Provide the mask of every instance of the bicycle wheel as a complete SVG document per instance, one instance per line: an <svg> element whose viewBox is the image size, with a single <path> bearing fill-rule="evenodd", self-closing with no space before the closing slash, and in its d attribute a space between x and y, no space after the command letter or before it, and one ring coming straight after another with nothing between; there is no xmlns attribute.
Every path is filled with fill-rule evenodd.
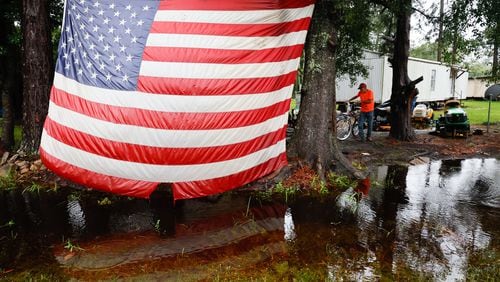
<svg viewBox="0 0 500 282"><path fill-rule="evenodd" d="M359 129L358 124L359 124L357 119L356 119L352 126L352 133L354 137L358 137L359 135Z"/></svg>
<svg viewBox="0 0 500 282"><path fill-rule="evenodd" d="M351 129L349 119L344 117L341 117L337 119L336 130L336 135L338 140L345 140L349 137L351 133Z"/></svg>

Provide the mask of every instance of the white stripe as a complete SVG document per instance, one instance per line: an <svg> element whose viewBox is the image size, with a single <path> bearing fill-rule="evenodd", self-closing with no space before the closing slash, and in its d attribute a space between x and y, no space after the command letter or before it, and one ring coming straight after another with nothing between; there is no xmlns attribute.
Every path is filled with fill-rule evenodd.
<svg viewBox="0 0 500 282"><path fill-rule="evenodd" d="M279 90L270 92L254 94L226 95L210 95L193 96L141 93L143 92L115 90L85 85L64 76L56 72L54 79L54 86L58 89L87 100L112 106L136 108L138 109L168 112L192 112L209 113L250 110L264 108L285 100L290 98L293 90L293 85L287 86Z"/></svg>
<svg viewBox="0 0 500 282"><path fill-rule="evenodd" d="M272 158L276 157L285 151L285 139L267 148L237 159L207 164L191 165L156 165L130 162L107 158L86 152L67 145L56 140L50 136L44 130L41 141L41 147L49 154L63 161L81 168L107 175L117 177L136 180L156 182L179 182L203 180L226 176L246 170L265 162Z"/></svg>
<svg viewBox="0 0 500 282"><path fill-rule="evenodd" d="M247 37L229 36L204 35L184 34L173 34L151 33L148 36L146 46L157 47L197 48L221 49L232 50L260 50L270 48L275 48L304 44L304 42L308 31L296 31L277 36Z"/></svg>
<svg viewBox="0 0 500 282"><path fill-rule="evenodd" d="M270 24L287 22L311 16L315 5L310 5L302 8L286 9L264 10L240 11L216 11L212 10L208 11L198 10L159 10L155 16L155 21L182 22L207 23L234 24Z"/></svg>
<svg viewBox="0 0 500 282"><path fill-rule="evenodd" d="M142 76L156 77L173 78L202 79L235 79L258 78L265 78L283 75L295 71L299 66L300 58L278 62L243 64L218 64L196 63L159 62L147 61L143 61L141 65L140 74Z"/></svg>
<svg viewBox="0 0 500 282"><path fill-rule="evenodd" d="M148 128L132 125L118 124L93 118L67 109L59 106L51 102L49 105L49 111L48 116L53 120L58 123L73 129L101 138L113 141L156 147L181 148L190 148L207 147L227 145L247 141L279 129L283 127L287 122L287 117L288 113L273 118L261 123L243 127L227 129L207 130L175 130Z"/></svg>

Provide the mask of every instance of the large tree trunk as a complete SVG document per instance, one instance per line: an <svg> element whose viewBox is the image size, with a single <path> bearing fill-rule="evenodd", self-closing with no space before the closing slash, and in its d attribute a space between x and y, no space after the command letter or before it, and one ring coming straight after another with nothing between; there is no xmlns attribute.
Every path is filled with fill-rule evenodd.
<svg viewBox="0 0 500 282"><path fill-rule="evenodd" d="M48 16L48 5L47 0L23 0L22 19L23 41L24 56L23 57L23 139L20 150L30 154L37 152L40 143L40 139L44 121L48 110L49 93L52 76L53 64L51 54L51 46Z"/></svg>
<svg viewBox="0 0 500 282"><path fill-rule="evenodd" d="M12 114L12 93L14 81L14 70L16 69L13 65L15 57L13 56L11 52L14 48L9 44L9 36L11 35L13 24L8 22L8 18L4 16L0 18L0 26L3 26L0 30L0 41L5 48L4 52L0 52L0 75L0 90L2 101L2 134L1 138L2 148L8 150L14 144L13 131L14 128Z"/></svg>
<svg viewBox="0 0 500 282"><path fill-rule="evenodd" d="M393 72L391 100L391 125L390 136L398 140L405 141L410 141L415 139L415 132L411 124L411 102L413 98L417 93L408 75L409 40L410 34L411 0L403 0L398 2L398 10L396 11L397 23L392 62Z"/></svg>
<svg viewBox="0 0 500 282"><path fill-rule="evenodd" d="M9 151L14 145L14 98L16 78L16 74L15 59L18 56L11 56L6 59L5 65L3 64L6 69L10 71L3 76L5 79L3 83L1 91L2 107L2 117L3 121L2 130L2 135L1 137L3 148ZM10 51L9 54L13 55Z"/></svg>
<svg viewBox="0 0 500 282"><path fill-rule="evenodd" d="M335 136L335 120L336 116L335 105L335 79L336 75L335 62L335 52L337 40L337 32L332 17L333 5L331 0L319 0L316 5L305 47L305 58L304 81L302 92L300 110L297 133L294 137L293 144L299 158L308 164L322 176L333 164L335 159L342 169L346 170L358 178L364 177L343 157L338 148Z"/></svg>

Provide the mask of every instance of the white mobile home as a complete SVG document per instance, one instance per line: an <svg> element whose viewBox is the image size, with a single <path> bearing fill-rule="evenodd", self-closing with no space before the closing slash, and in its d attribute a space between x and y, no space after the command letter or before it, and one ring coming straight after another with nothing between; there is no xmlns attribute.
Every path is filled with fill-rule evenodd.
<svg viewBox="0 0 500 282"><path fill-rule="evenodd" d="M463 70L458 70L455 80L451 77L451 67L435 61L426 60L415 58L409 58L408 63L408 70L410 79L414 80L421 76L425 79L416 86L419 90L419 94L417 97L417 102L443 101L449 98L465 99L467 95L468 72ZM368 78L358 77L355 85L351 85L350 81L347 76L337 80L337 101L346 101L357 93L357 88L360 82L365 82L374 92L376 104L390 99L392 84L392 67L388 60L389 57L380 53L369 51L365 51L364 59L361 61L368 67L369 73Z"/></svg>
<svg viewBox="0 0 500 282"><path fill-rule="evenodd" d="M467 93L467 98L471 98L482 99L485 97L485 93L488 87L495 84L487 80L491 78L490 76L485 76L483 77L469 78L468 82Z"/></svg>

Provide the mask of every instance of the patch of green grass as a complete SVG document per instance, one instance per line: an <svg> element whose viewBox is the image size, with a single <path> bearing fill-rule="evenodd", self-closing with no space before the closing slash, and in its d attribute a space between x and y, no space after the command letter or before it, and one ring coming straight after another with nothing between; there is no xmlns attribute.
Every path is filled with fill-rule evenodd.
<svg viewBox="0 0 500 282"><path fill-rule="evenodd" d="M329 172L327 176L327 177L329 184L338 189L344 190L349 188L350 187L355 187L356 185L355 181L349 178L348 176L344 175L337 174L334 172Z"/></svg>
<svg viewBox="0 0 500 282"><path fill-rule="evenodd" d="M488 115L489 101L471 100L465 100L461 102L464 109L467 113L471 125L485 125L488 119ZM490 124L500 124L500 101L491 101L490 118ZM438 119L441 114L442 116L445 110L438 110L434 112L434 119Z"/></svg>
<svg viewBox="0 0 500 282"><path fill-rule="evenodd" d="M74 243L69 239L67 239L65 244L64 248L70 251L70 252L79 251L84 251L84 249L78 246L79 245Z"/></svg>
<svg viewBox="0 0 500 282"><path fill-rule="evenodd" d="M22 129L20 125L16 125L14 128L14 136L15 148L18 148L22 139Z"/></svg>
<svg viewBox="0 0 500 282"><path fill-rule="evenodd" d="M15 125L14 128L14 144L15 142L14 148L18 148L22 139L22 129L21 125ZM3 118L0 118L0 136L1 136L3 129Z"/></svg>
<svg viewBox="0 0 500 282"><path fill-rule="evenodd" d="M0 189L9 190L14 189L18 186L17 185L15 177L15 171L12 169L10 169L5 176L1 177L0 178Z"/></svg>
<svg viewBox="0 0 500 282"><path fill-rule="evenodd" d="M488 115L489 101L483 101L467 100L463 102L464 106L463 106L469 117L471 124L485 124L488 119ZM500 123L500 101L491 101L490 118L490 123Z"/></svg>
<svg viewBox="0 0 500 282"><path fill-rule="evenodd" d="M296 195L300 190L300 188L295 186L289 186L285 185L281 182L279 182L273 187L272 192L274 193L282 195L285 199L285 202L288 202L288 199L291 197Z"/></svg>
<svg viewBox="0 0 500 282"><path fill-rule="evenodd" d="M329 193L326 182L322 180L319 176L314 176L311 181L310 185L312 189L316 191L321 195L325 195Z"/></svg>
<svg viewBox="0 0 500 282"><path fill-rule="evenodd" d="M23 192L23 193L27 192L34 193L39 193L42 188L43 188L42 185L38 184L39 183L32 182L32 184L24 189Z"/></svg>
<svg viewBox="0 0 500 282"><path fill-rule="evenodd" d="M500 256L498 251L494 250L487 249L487 250L480 251L473 254L469 259L469 264L466 275L468 281L500 281L500 266L498 262L500 261Z"/></svg>

